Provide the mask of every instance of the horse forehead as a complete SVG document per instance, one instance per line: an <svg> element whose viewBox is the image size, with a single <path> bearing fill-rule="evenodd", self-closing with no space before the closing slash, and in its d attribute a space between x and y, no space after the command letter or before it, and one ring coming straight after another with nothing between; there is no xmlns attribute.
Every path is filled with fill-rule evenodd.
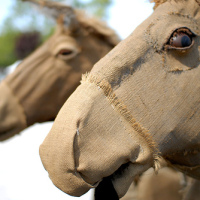
<svg viewBox="0 0 200 200"><path fill-rule="evenodd" d="M154 13L135 29L132 34L118 45L99 62L94 66L91 72L107 78L108 77L114 76L118 73L115 72L118 70L120 74L128 65L132 65L135 61L134 57L138 54L137 59L138 65L143 62L146 58L144 54L146 49L153 49L156 51L161 49L166 41L165 41L172 33L175 29L185 25L191 27L192 31L198 35L199 35L200 11L200 7L195 0L189 0L187 1L167 1L166 3L162 4L155 9ZM106 74L101 72L106 70ZM154 56L155 52L151 55ZM108 64L110 66L108 69Z"/></svg>
<svg viewBox="0 0 200 200"><path fill-rule="evenodd" d="M76 45L78 41L75 37L76 36L72 36L67 33L59 33L61 34L57 34L53 35L53 36L49 41L50 44L54 47L63 43L68 43Z"/></svg>
<svg viewBox="0 0 200 200"><path fill-rule="evenodd" d="M179 1L173 0L172 1L166 0L162 0L167 3L160 3L161 5L156 8L152 15L143 22L140 26L144 26L143 27L144 32L140 31L142 32L143 35L148 34L151 36L152 33L148 32L149 30L153 29L153 28L157 30L156 33L158 38L160 33L165 32L168 30L170 24L175 24L175 26L180 26L185 23L187 24L192 23L192 25L195 31L199 34L199 28L198 28L200 21L200 6L198 6L198 4L196 0L177 0ZM159 0L155 2L163 2ZM134 38L136 34L132 34Z"/></svg>

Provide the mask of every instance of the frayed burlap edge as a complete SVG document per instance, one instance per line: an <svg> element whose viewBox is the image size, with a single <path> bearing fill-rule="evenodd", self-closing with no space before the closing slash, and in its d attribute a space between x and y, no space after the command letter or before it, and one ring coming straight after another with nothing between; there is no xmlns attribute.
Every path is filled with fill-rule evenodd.
<svg viewBox="0 0 200 200"><path fill-rule="evenodd" d="M118 111L131 126L146 142L148 145L153 156L154 162L154 166L153 166L156 173L157 173L161 166L160 163L161 158L160 153L156 144L148 130L141 126L134 118L130 112L125 104L117 97L112 88L109 82L105 80L101 80L96 77L95 76L88 73L83 75L82 74L82 79L81 83L86 82L90 83L94 83L98 88L102 89L102 90L104 94L107 98L110 103L116 111Z"/></svg>

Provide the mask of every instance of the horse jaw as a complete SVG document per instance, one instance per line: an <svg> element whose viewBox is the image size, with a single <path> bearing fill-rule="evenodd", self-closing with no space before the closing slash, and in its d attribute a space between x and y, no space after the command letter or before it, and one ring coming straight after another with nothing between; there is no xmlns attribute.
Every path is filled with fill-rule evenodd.
<svg viewBox="0 0 200 200"><path fill-rule="evenodd" d="M0 135L0 141L2 141L11 137L20 131L27 127L26 120L26 119L23 108L20 104L17 98L13 94L11 90L7 84L5 83L7 82L2 81L0 85L0 93L4 95L1 95L0 107L0 111L1 115L0 116L0 120L1 124L0 129L1 134Z"/></svg>

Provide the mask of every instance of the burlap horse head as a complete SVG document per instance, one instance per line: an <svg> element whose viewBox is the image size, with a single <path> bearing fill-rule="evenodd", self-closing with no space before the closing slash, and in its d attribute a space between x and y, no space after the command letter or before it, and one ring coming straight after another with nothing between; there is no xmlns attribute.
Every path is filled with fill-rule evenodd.
<svg viewBox="0 0 200 200"><path fill-rule="evenodd" d="M2 94L0 100L0 140L4 140L12 136L27 127L37 122L43 122L51 120L54 120L59 110L65 101L80 83L82 73L88 72L96 62L115 46L119 40L116 34L102 22L94 18L90 18L81 12L74 10L70 7L50 1L39 1L40 3L34 0L29 0L41 8L41 10L52 16L57 22L57 26L54 34L39 48L31 55L24 60L11 75L6 78L0 85L0 93Z"/></svg>
<svg viewBox="0 0 200 200"><path fill-rule="evenodd" d="M190 176L200 179L200 79L200 3L196 0L168 0L156 2L156 8L153 14L146 20L126 39L117 46L94 66L90 74L83 76L82 83L65 103L58 115L50 132L40 147L40 155L45 168L54 184L66 193L76 196L82 195L92 187L96 187L104 177L110 177L120 198L125 194L134 177L142 173L150 167L158 168L158 158L162 157L172 166Z"/></svg>

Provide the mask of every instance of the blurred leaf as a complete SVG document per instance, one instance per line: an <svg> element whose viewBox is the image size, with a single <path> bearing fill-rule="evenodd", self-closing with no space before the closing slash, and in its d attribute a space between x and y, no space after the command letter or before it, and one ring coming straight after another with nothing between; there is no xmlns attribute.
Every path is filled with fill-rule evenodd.
<svg viewBox="0 0 200 200"><path fill-rule="evenodd" d="M113 0L92 0L85 2L84 0L84 4L82 1L78 0L73 0L72 3L73 6L77 8L84 9L86 10L93 15L97 15L95 16L105 19L107 16L107 10L111 4L112 4Z"/></svg>
<svg viewBox="0 0 200 200"><path fill-rule="evenodd" d="M14 51L15 38L20 34L17 32L14 32L10 33L9 35L9 33L1 35L0 38L0 67L5 67L12 64L13 63L18 59L16 57Z"/></svg>

